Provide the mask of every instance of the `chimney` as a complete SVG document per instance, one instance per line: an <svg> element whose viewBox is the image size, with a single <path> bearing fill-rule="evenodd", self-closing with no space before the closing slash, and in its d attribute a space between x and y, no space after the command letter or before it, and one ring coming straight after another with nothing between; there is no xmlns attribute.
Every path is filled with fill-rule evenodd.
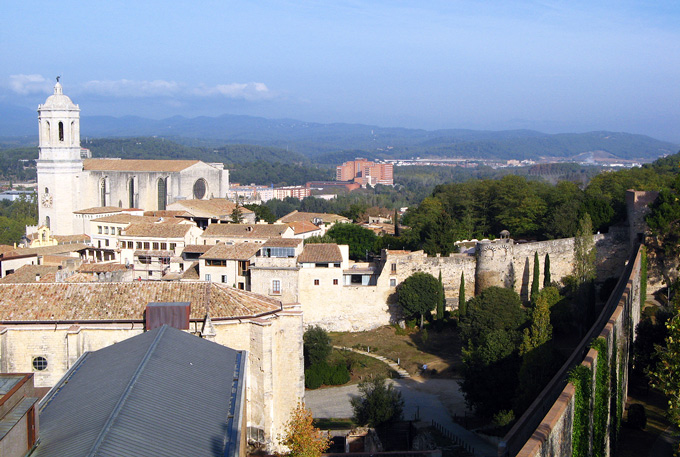
<svg viewBox="0 0 680 457"><path fill-rule="evenodd" d="M40 273L36 273L35 280L37 282L39 282L41 278L41 277Z"/></svg>

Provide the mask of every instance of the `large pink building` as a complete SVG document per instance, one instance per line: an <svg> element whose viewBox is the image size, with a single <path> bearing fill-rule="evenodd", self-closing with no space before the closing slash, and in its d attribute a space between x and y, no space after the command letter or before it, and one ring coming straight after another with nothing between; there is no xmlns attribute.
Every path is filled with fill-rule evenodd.
<svg viewBox="0 0 680 457"><path fill-rule="evenodd" d="M354 181L364 186L369 185L373 186L377 184L389 185L393 185L393 165L391 164L373 162L362 158L358 158L353 161L346 162L336 168L336 180L341 181Z"/></svg>

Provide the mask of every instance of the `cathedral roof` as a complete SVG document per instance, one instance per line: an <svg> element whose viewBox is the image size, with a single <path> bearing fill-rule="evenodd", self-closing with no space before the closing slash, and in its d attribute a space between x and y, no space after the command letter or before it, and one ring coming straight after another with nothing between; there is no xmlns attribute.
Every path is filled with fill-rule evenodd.
<svg viewBox="0 0 680 457"><path fill-rule="evenodd" d="M203 320L207 311L213 320L260 316L281 310L281 303L277 300L215 283L195 282L156 282L105 283L43 283L21 284L0 284L0 321L7 323L22 321L71 321L75 322L98 321L143 320L147 304L153 302L175 302L179 301L191 303L191 320Z"/></svg>
<svg viewBox="0 0 680 457"><path fill-rule="evenodd" d="M128 171L132 172L136 171L143 172L178 172L190 167L201 162L198 160L127 160L111 158L100 158L96 159L87 159L83 160L84 171Z"/></svg>

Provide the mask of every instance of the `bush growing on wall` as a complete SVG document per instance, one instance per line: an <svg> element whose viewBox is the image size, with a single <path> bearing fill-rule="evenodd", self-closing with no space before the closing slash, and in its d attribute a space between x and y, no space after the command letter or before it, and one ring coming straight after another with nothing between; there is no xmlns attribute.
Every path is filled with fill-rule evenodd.
<svg viewBox="0 0 680 457"><path fill-rule="evenodd" d="M570 372L568 380L575 386L574 417L572 431L572 457L584 457L588 456L590 423L590 412L591 390L592 371L587 367L583 365L579 365Z"/></svg>

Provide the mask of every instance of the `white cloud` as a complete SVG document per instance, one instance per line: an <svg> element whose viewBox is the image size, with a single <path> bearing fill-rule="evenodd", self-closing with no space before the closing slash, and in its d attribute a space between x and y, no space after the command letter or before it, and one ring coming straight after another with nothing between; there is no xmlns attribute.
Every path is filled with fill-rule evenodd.
<svg viewBox="0 0 680 457"><path fill-rule="evenodd" d="M9 85L11 90L21 95L26 95L34 93L51 93L53 83L47 80L41 75L33 74L29 75L21 74L9 76Z"/></svg>
<svg viewBox="0 0 680 457"><path fill-rule="evenodd" d="M162 80L144 81L122 79L120 80L94 80L86 82L81 86L81 92L116 97L132 97L136 98L143 97L172 96L177 95L180 91L181 85L175 82Z"/></svg>
<svg viewBox="0 0 680 457"><path fill-rule="evenodd" d="M263 83L259 82L250 82L246 83L239 83L221 84L209 87L201 85L192 92L200 96L207 96L220 95L228 98L250 100L261 100L274 98L275 94Z"/></svg>

